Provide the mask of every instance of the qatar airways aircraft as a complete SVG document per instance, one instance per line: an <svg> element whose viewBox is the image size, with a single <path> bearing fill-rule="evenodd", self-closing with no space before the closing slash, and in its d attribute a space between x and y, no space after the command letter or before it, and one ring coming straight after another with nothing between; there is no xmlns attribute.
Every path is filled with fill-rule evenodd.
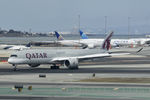
<svg viewBox="0 0 150 100"><path fill-rule="evenodd" d="M113 32L111 32L111 33L107 35L105 40L103 42L101 49L56 49L33 49L18 51L12 54L11 55L8 60L8 62L10 65L11 63L14 68L14 70L16 70L16 66L22 64L26 64L32 67L37 67L42 64L52 64L51 69L57 69L60 67L55 65L58 64L63 64L69 69L78 69L79 62L84 60L98 58L106 57L110 57L114 55L122 55L127 54L129 53L112 54L107 51L109 49L111 36L112 36Z"/></svg>

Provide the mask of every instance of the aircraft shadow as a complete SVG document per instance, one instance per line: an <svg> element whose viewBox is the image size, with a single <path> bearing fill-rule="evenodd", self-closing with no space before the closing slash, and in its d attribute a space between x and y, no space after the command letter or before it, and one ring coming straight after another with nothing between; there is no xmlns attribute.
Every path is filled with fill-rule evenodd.
<svg viewBox="0 0 150 100"><path fill-rule="evenodd" d="M15 71L13 69L5 68L0 69L0 75L4 75L17 74L25 74L32 73L32 74L36 73L34 74L39 73L119 73L124 74L128 73L133 74L144 74L142 73L150 74L150 68L110 68L106 67L108 68L80 68L75 70L71 70L66 68L58 69L42 68L31 68L33 69L28 68L24 69L26 68L22 69L20 68Z"/></svg>

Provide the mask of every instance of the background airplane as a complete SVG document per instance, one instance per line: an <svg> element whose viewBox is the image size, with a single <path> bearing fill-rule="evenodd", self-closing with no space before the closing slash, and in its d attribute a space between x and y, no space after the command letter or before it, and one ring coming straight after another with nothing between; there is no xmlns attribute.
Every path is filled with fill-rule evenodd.
<svg viewBox="0 0 150 100"><path fill-rule="evenodd" d="M31 43L26 44L28 45L0 45L3 49L8 50L8 49L11 50L17 50L30 49L31 45Z"/></svg>
<svg viewBox="0 0 150 100"><path fill-rule="evenodd" d="M111 46L114 47L124 46L137 45L143 45L147 43L149 40L150 42L150 38L133 38L129 39L112 39L111 42ZM86 39L82 41L84 42L81 42L90 46L87 47L92 47L90 48L98 46L97 45L98 41L103 41L103 39L88 39L87 35L85 34L80 30L79 33L80 31L80 37L83 39ZM88 40L90 41L85 41Z"/></svg>
<svg viewBox="0 0 150 100"><path fill-rule="evenodd" d="M79 40L65 40L62 35L61 35L56 31L54 31L57 38L57 39L56 43L61 45L68 46L81 46L83 45L79 43Z"/></svg>

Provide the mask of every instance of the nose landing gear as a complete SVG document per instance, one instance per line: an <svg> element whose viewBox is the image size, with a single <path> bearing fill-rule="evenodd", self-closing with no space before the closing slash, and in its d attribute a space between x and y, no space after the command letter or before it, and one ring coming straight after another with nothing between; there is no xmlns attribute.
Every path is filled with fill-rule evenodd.
<svg viewBox="0 0 150 100"><path fill-rule="evenodd" d="M17 69L15 64L12 64L13 68L13 71L16 71Z"/></svg>

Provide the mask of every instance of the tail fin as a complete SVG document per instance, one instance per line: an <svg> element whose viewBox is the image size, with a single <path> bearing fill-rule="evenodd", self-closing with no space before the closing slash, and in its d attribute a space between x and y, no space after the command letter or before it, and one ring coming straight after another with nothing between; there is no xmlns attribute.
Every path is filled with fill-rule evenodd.
<svg viewBox="0 0 150 100"><path fill-rule="evenodd" d="M107 35L103 42L102 47L102 49L109 50L110 48L110 44L111 38L114 32L112 31L110 31Z"/></svg>
<svg viewBox="0 0 150 100"><path fill-rule="evenodd" d="M31 43L29 43L25 46L27 47L31 47Z"/></svg>
<svg viewBox="0 0 150 100"><path fill-rule="evenodd" d="M63 40L65 39L61 36L63 35L61 35L56 31L55 30L55 34L57 38L57 40Z"/></svg>
<svg viewBox="0 0 150 100"><path fill-rule="evenodd" d="M87 35L80 30L79 31L81 39L88 39Z"/></svg>

